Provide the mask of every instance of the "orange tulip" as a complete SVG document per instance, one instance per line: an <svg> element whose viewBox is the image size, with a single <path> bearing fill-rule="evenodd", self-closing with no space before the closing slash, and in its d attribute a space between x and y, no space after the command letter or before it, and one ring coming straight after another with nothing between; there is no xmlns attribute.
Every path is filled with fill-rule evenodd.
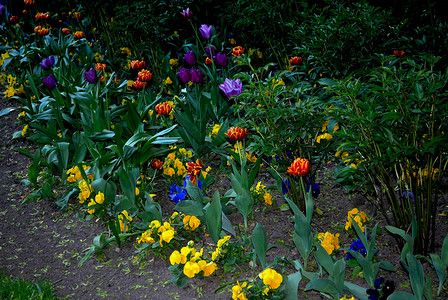
<svg viewBox="0 0 448 300"><path fill-rule="evenodd" d="M247 129L242 128L238 127L232 127L228 129L228 130L225 134L231 142L241 141L247 138L247 133L248 133Z"/></svg>
<svg viewBox="0 0 448 300"><path fill-rule="evenodd" d="M289 61L291 66L296 65L298 65L302 63L303 59L300 57L291 57Z"/></svg>
<svg viewBox="0 0 448 300"><path fill-rule="evenodd" d="M132 86L135 90L141 90L147 86L148 85L147 82L140 81L139 79L133 83Z"/></svg>
<svg viewBox="0 0 448 300"><path fill-rule="evenodd" d="M71 30L68 28L62 28L61 30L64 35L67 35L71 33Z"/></svg>
<svg viewBox="0 0 448 300"><path fill-rule="evenodd" d="M300 177L305 175L309 172L310 168L310 164L308 160L307 159L297 158L298 159L294 160L290 167L288 168L287 172L292 175Z"/></svg>
<svg viewBox="0 0 448 300"><path fill-rule="evenodd" d="M138 73L138 80L145 82L149 82L152 78L152 73L150 71L143 69Z"/></svg>
<svg viewBox="0 0 448 300"><path fill-rule="evenodd" d="M151 162L151 167L155 169L161 170L163 167L163 162L159 159L153 159Z"/></svg>
<svg viewBox="0 0 448 300"><path fill-rule="evenodd" d="M163 115L167 115L171 112L172 108L172 106L167 102L163 102L165 103L160 103L155 106L155 110L156 110L158 116Z"/></svg>
<svg viewBox="0 0 448 300"><path fill-rule="evenodd" d="M84 38L84 33L81 31L76 31L73 35L75 39L79 39Z"/></svg>
<svg viewBox="0 0 448 300"><path fill-rule="evenodd" d="M132 70L137 70L142 69L146 67L146 63L144 61L134 60L135 61L131 61L130 66Z"/></svg>
<svg viewBox="0 0 448 300"><path fill-rule="evenodd" d="M243 54L245 49L243 47L239 46L235 47L232 50L232 54L234 57L238 57L242 55Z"/></svg>
<svg viewBox="0 0 448 300"><path fill-rule="evenodd" d="M401 58L405 56L406 52L402 50L394 50L393 55L398 58Z"/></svg>
<svg viewBox="0 0 448 300"><path fill-rule="evenodd" d="M102 71L105 71L106 67L106 64L98 63L95 65L95 69Z"/></svg>
<svg viewBox="0 0 448 300"><path fill-rule="evenodd" d="M200 173L202 170L202 164L200 160L198 158L195 163L187 163L187 172L189 176L189 180L194 184L196 184L197 178L196 178Z"/></svg>

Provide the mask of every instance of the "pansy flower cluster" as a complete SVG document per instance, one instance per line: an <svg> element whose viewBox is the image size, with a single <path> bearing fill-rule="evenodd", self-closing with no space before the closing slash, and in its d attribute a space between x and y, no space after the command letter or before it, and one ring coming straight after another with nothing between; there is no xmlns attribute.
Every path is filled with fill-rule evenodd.
<svg viewBox="0 0 448 300"><path fill-rule="evenodd" d="M320 233L318 234L318 238L322 247L324 248L329 255L333 254L332 253L340 248L339 241L339 233L335 234L335 235L329 232L325 232L327 233Z"/></svg>
<svg viewBox="0 0 448 300"><path fill-rule="evenodd" d="M348 212L347 216L347 220L345 225L345 229L348 230L353 227L351 218L352 219L356 222L363 232L365 231L363 224L369 221L369 219L364 211L360 211L356 208L354 208Z"/></svg>
<svg viewBox="0 0 448 300"><path fill-rule="evenodd" d="M272 205L273 203L272 199L272 195L266 190L266 186L261 183L261 181L259 181L255 187L251 187L251 192L255 199L257 199L264 200L264 204L265 203L268 205Z"/></svg>
<svg viewBox="0 0 448 300"><path fill-rule="evenodd" d="M390 280L384 281L386 280L382 277L374 280L374 289L367 289L366 293L369 295L368 299L371 300L385 300L393 293L395 289L395 285L394 281Z"/></svg>
<svg viewBox="0 0 448 300"><path fill-rule="evenodd" d="M237 284L232 287L232 299L248 299L250 298L263 299L266 297L280 297L281 292L282 292L280 288L282 284L283 280L283 276L275 270L271 268L267 268L261 273L257 276L261 281L252 283L249 286L247 282L243 282L241 285L239 281L237 281Z"/></svg>
<svg viewBox="0 0 448 300"><path fill-rule="evenodd" d="M172 252L169 259L172 266L170 269L173 273L175 277L175 281L179 280L179 278L185 276L189 278L192 278L201 273L205 277L209 276L214 273L217 269L217 264L212 260L205 258L202 247L200 251L197 251L194 247L194 242L190 241L186 247L182 247L180 251L176 250ZM181 274L180 269L183 269Z"/></svg>

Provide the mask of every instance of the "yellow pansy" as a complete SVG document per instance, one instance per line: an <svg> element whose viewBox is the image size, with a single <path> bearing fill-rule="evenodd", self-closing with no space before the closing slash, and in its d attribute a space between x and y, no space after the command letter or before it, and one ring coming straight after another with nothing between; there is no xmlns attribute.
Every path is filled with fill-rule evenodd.
<svg viewBox="0 0 448 300"><path fill-rule="evenodd" d="M283 279L282 275L278 273L274 270L270 268L269 268L265 270L259 275L260 279L262 279L264 284L268 286L272 289L277 289L281 284L283 280Z"/></svg>

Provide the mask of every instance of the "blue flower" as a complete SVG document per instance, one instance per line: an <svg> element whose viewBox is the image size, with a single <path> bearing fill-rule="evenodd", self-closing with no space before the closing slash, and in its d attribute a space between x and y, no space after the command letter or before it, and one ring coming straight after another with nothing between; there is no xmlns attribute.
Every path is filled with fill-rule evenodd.
<svg viewBox="0 0 448 300"><path fill-rule="evenodd" d="M290 182L288 178L286 181L282 181L282 193L284 194L288 193L288 192L291 188Z"/></svg>
<svg viewBox="0 0 448 300"><path fill-rule="evenodd" d="M411 198L411 199L415 200L415 197L412 192L413 191L407 190L400 196L403 198L407 199L407 197Z"/></svg>
<svg viewBox="0 0 448 300"><path fill-rule="evenodd" d="M381 278L375 279L374 284L375 288L378 289L379 289L384 282L384 278L383 277L379 277Z"/></svg>
<svg viewBox="0 0 448 300"><path fill-rule="evenodd" d="M186 190L182 187L175 184L171 186L170 185L170 189L169 198L176 203L176 204L185 199L187 194Z"/></svg>
<svg viewBox="0 0 448 300"><path fill-rule="evenodd" d="M357 239L359 240L354 241L350 247L350 251L351 250L358 252L364 256L367 254L366 251L366 249L361 240L362 239ZM347 260L354 259L354 258L349 252L346 256L346 258Z"/></svg>
<svg viewBox="0 0 448 300"><path fill-rule="evenodd" d="M312 197L316 199L319 195L320 193L320 186L316 183L312 185ZM306 190L308 193L309 189L309 184L307 184Z"/></svg>

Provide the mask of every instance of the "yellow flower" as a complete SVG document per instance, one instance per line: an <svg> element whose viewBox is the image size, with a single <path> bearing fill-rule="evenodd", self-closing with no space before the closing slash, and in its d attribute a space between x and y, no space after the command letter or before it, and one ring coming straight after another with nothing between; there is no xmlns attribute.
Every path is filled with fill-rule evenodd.
<svg viewBox="0 0 448 300"><path fill-rule="evenodd" d="M224 243L225 243L232 237L229 235L227 236L226 236L218 241L217 246L219 248L221 248L222 247Z"/></svg>
<svg viewBox="0 0 448 300"><path fill-rule="evenodd" d="M260 279L262 279L264 284L268 286L272 289L277 289L281 284L283 280L282 275L278 273L274 270L270 268L269 268L265 270L259 275Z"/></svg>
<svg viewBox="0 0 448 300"><path fill-rule="evenodd" d="M333 136L332 135L328 133L324 133L324 134L318 136L316 142L319 143L320 143L321 140L329 140L333 138Z"/></svg>
<svg viewBox="0 0 448 300"><path fill-rule="evenodd" d="M119 220L120 228L121 232L127 231L127 225L125 229L125 223L122 221L125 219L129 222L131 222L133 220L131 216L129 216L128 212L125 210L124 210L119 214L118 218Z"/></svg>
<svg viewBox="0 0 448 300"><path fill-rule="evenodd" d="M24 136L25 136L26 133L28 129L29 125L27 125L29 124L25 125L22 131L21 135Z"/></svg>
<svg viewBox="0 0 448 300"><path fill-rule="evenodd" d="M105 199L104 198L104 194L102 192L98 192L98 193L95 197L95 202L99 204L103 204Z"/></svg>
<svg viewBox="0 0 448 300"><path fill-rule="evenodd" d="M198 273L200 272L200 269L197 263L189 261L184 265L183 273L187 276L187 277L192 278Z"/></svg>
<svg viewBox="0 0 448 300"><path fill-rule="evenodd" d="M171 265L180 264L185 264L186 262L186 256L178 251L176 249L171 255L169 259L170 259L170 261Z"/></svg>
<svg viewBox="0 0 448 300"><path fill-rule="evenodd" d="M89 207L93 206L97 204L93 199L90 199L90 203L89 201L88 206ZM92 209L88 209L88 213L90 214L92 214L96 211L95 210L93 207Z"/></svg>
<svg viewBox="0 0 448 300"><path fill-rule="evenodd" d="M339 249L340 248L339 243L339 233L338 233L335 235L334 235L329 232L324 233L319 233L318 236L319 240L321 240L321 246L326 250L328 254L330 254L335 250Z"/></svg>
<svg viewBox="0 0 448 300"><path fill-rule="evenodd" d="M345 226L346 231L352 227L352 223L351 219L354 219L355 221L358 225L361 229L363 233L365 229L364 228L363 222L369 221L369 219L365 213L366 212L360 211L356 208L354 208L347 213L347 220Z"/></svg>
<svg viewBox="0 0 448 300"><path fill-rule="evenodd" d="M162 173L165 175L172 176L177 173L175 171L173 168L169 167L168 168L164 168L164 172Z"/></svg>
<svg viewBox="0 0 448 300"><path fill-rule="evenodd" d="M213 261L208 263L204 260L200 260L198 263L198 264L200 267L200 269L204 272L204 276L209 276L217 270L217 265Z"/></svg>
<svg viewBox="0 0 448 300"><path fill-rule="evenodd" d="M142 235L138 242L139 245L141 242L152 243L150 244L155 243L155 241L152 237L150 232L149 231L145 231Z"/></svg>
<svg viewBox="0 0 448 300"><path fill-rule="evenodd" d="M210 135L210 137L215 138L217 135L221 127L219 124L215 124Z"/></svg>
<svg viewBox="0 0 448 300"><path fill-rule="evenodd" d="M195 216L192 216L188 215L184 217L183 221L185 229L192 231L193 231L197 228L198 228L200 224L200 220Z"/></svg>
<svg viewBox="0 0 448 300"><path fill-rule="evenodd" d="M173 230L166 230L165 232L164 230L160 236L160 244L162 248L163 246L162 241L166 241L164 242L169 243L174 237L175 231Z"/></svg>
<svg viewBox="0 0 448 300"><path fill-rule="evenodd" d="M263 196L264 199L266 204L271 205L273 204L272 199L272 195L267 192L265 192Z"/></svg>
<svg viewBox="0 0 448 300"><path fill-rule="evenodd" d="M171 85L173 83L171 79L169 78L171 77L167 77L165 81L162 83L166 85Z"/></svg>
<svg viewBox="0 0 448 300"><path fill-rule="evenodd" d="M244 282L241 286L237 280L237 285L233 286L232 289L232 299L235 300L235 299L242 300L247 300L247 298L244 292L243 293L243 289L247 286L247 282Z"/></svg>
<svg viewBox="0 0 448 300"><path fill-rule="evenodd" d="M136 186L135 188L135 195L138 196L140 192L138 188Z"/></svg>
<svg viewBox="0 0 448 300"><path fill-rule="evenodd" d="M170 65L173 66L177 66L178 64L178 59L170 59L169 62Z"/></svg>
<svg viewBox="0 0 448 300"><path fill-rule="evenodd" d="M345 296L339 299L340 300L356 300L354 297L348 298Z"/></svg>

